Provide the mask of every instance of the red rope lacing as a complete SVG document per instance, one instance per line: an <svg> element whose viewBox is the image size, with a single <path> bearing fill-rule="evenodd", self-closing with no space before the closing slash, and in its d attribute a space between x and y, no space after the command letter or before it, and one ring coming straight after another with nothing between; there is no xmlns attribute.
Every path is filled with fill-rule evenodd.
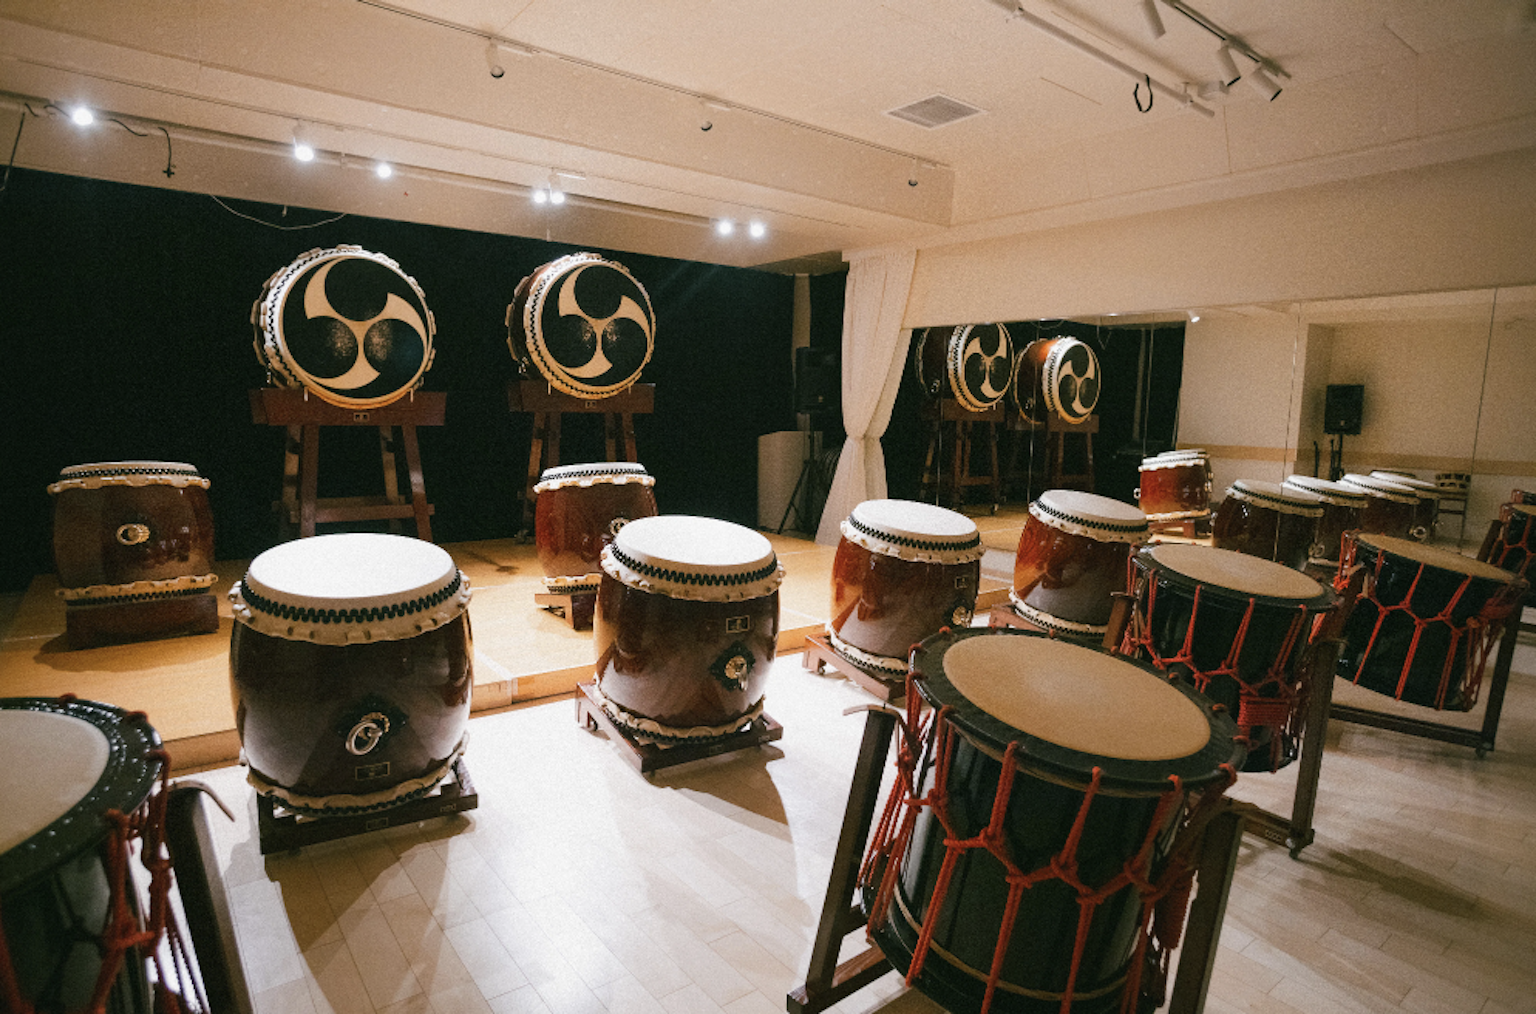
<svg viewBox="0 0 1536 1014"><path fill-rule="evenodd" d="M1414 597L1427 568L1443 575L1451 572L1420 562L1402 602L1392 606L1385 605L1375 596L1380 574L1389 554L1379 551L1356 598L1369 600L1377 609L1376 619L1350 681L1357 684L1387 617L1393 612L1401 612L1412 620L1414 629L1393 694L1394 698L1401 699L1424 631L1432 624L1441 624L1450 632L1450 643L1442 664L1433 704L1436 709L1444 708L1460 647L1464 660L1461 694L1462 706L1468 710L1476 704L1487 659L1491 653L1506 620L1522 597L1526 586L1520 582L1510 583L1494 594L1477 613L1458 626L1451 616L1474 579L1466 574L1439 613L1423 618L1411 610ZM1341 591L1348 585L1356 564L1358 542L1347 532L1334 587Z"/></svg>
<svg viewBox="0 0 1536 1014"><path fill-rule="evenodd" d="M1005 868L1008 893L980 1012L987 1014L998 986L1024 891L1046 880L1060 880L1076 893L1079 909L1072 957L1061 1005L1062 1014L1070 1012L1096 906L1129 886L1137 890L1141 903L1137 939L1121 997L1122 1014L1134 1013L1142 993L1142 969L1150 951L1158 971L1150 989L1163 1001L1170 952L1179 944L1194 876L1192 827L1202 826L1237 774L1224 764L1225 782L1202 793L1182 815L1173 846L1158 878L1150 877L1157 837L1189 799L1178 777L1170 777L1138 849L1113 877L1095 887L1079 877L1077 855L1090 809L1100 790L1103 772L1095 766L1074 823L1060 851L1041 866L1028 872L1017 865L1008 851L1004 824L1018 763L1019 742L1007 745L988 823L973 838L958 838L949 808L949 770L959 733L950 720L952 709L944 706L932 715L931 738L936 745L932 786L926 798L915 792L916 752L910 738L897 753L895 783L861 873L861 883L870 887L880 858L884 871L868 914L868 926L881 925L887 918L917 816L927 807L945 831L945 852L905 978L909 986L921 975L955 867L963 853L982 848ZM912 672L907 681L908 728L915 728L919 704ZM901 810L900 827L896 827L892 809Z"/></svg>
<svg viewBox="0 0 1536 1014"><path fill-rule="evenodd" d="M1491 548L1487 562L1499 568L1509 570L1521 577L1529 577L1528 571L1533 561L1532 535L1536 530L1536 519L1525 513L1519 515L1527 520L1515 539L1510 538L1515 513L1510 504L1503 504L1500 509L1498 534ZM1511 556L1518 552L1522 555L1511 560ZM1513 562L1514 566L1508 566L1508 562Z"/></svg>

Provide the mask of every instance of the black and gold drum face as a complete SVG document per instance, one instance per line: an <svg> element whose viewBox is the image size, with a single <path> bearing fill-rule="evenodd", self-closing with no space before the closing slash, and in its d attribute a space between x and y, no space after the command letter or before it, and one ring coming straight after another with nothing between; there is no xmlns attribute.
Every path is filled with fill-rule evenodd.
<svg viewBox="0 0 1536 1014"><path fill-rule="evenodd" d="M625 267L591 253L578 253L544 264L520 284L508 312L509 348L519 363L536 368L555 388L573 396L591 399L616 395L635 383L652 353L656 321L647 292Z"/></svg>
<svg viewBox="0 0 1536 1014"><path fill-rule="evenodd" d="M924 393L933 398L953 398L969 411L983 412L1000 403L1009 390L1014 371L1014 348L1010 334L1004 325L995 322L954 327L929 328L914 335L913 350L915 376Z"/></svg>

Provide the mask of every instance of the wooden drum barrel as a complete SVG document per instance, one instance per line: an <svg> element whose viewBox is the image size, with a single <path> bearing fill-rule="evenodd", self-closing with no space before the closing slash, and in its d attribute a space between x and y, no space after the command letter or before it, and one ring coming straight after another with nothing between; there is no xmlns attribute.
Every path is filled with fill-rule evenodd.
<svg viewBox="0 0 1536 1014"><path fill-rule="evenodd" d="M1074 490L1046 490L1031 504L1017 547L1010 598L1014 610L1033 625L1068 636L1101 639L1106 632L1115 593L1126 588L1127 559L1134 547L1148 540L1149 526L1142 510L1106 497Z"/></svg>
<svg viewBox="0 0 1536 1014"><path fill-rule="evenodd" d="M654 480L639 463L605 462L552 467L544 471L536 487L535 540L547 590L564 592L596 590L600 580L600 554L625 524L637 518L653 516L658 512L653 492Z"/></svg>
<svg viewBox="0 0 1536 1014"><path fill-rule="evenodd" d="M1218 548L1228 549L1273 561L1298 570L1305 566L1317 542L1318 527L1323 515L1323 505L1320 498L1309 492L1286 488L1277 483L1241 479L1234 482L1216 511L1212 523L1212 544Z"/></svg>
<svg viewBox="0 0 1536 1014"><path fill-rule="evenodd" d="M1409 487L1419 499L1413 524L1410 530L1410 536L1417 541L1428 541L1434 537L1439 512L1440 490L1435 482L1418 478L1412 474L1388 470L1374 470L1369 473L1370 478L1383 479Z"/></svg>
<svg viewBox="0 0 1536 1014"><path fill-rule="evenodd" d="M1140 507L1150 522L1157 523L1204 518L1210 516L1211 476L1209 461L1204 452L1174 452L1143 459L1140 468L1140 484L1136 492Z"/></svg>
<svg viewBox="0 0 1536 1014"><path fill-rule="evenodd" d="M1361 513L1359 529L1364 532L1403 538L1410 538L1417 515L1419 498L1412 489L1399 483L1356 473L1347 473L1339 480L1347 487L1367 495L1368 500Z"/></svg>
<svg viewBox="0 0 1536 1014"><path fill-rule="evenodd" d="M1308 562L1318 565L1332 567L1337 565L1343 532L1359 528L1361 514L1367 503L1367 494L1338 482L1312 477L1293 474L1282 484L1285 488L1311 494L1320 501L1322 514L1317 523L1317 536Z"/></svg>

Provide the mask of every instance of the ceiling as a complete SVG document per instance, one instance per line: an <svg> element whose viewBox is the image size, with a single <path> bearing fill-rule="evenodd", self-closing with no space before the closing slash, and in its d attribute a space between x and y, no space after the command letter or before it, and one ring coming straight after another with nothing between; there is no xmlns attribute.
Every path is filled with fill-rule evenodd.
<svg viewBox="0 0 1536 1014"><path fill-rule="evenodd" d="M1078 222L1370 174L1536 144L1536 5L1529 0L1199 0L1195 7L1155 0L1166 34L1154 38L1141 0L777 0L107 0L0 0L0 131L20 129L15 165L298 207L372 215L735 265L807 271L836 268L845 252L895 244L927 244ZM1179 6L1263 57L1283 92L1272 101L1244 82L1216 92L1218 38ZM982 111L936 129L909 123L888 111L939 95ZM61 114L78 102L119 120L79 130ZM715 222L765 222L767 236L718 235ZM571 196L564 206L535 205L530 197L552 181ZM290 157L296 136L320 152L308 165ZM370 173L377 158L398 167L387 181ZM1147 80L1162 86L1146 112ZM1235 57L1249 82L1253 60ZM176 175L165 176L168 141Z"/></svg>

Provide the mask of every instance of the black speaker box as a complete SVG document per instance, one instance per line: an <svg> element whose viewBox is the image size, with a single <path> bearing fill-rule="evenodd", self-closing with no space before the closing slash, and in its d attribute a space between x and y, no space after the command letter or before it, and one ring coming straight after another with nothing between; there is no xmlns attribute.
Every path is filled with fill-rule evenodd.
<svg viewBox="0 0 1536 1014"><path fill-rule="evenodd" d="M840 402L840 375L838 354L835 350L811 347L802 347L795 350L795 411L802 413L809 413L826 411L836 408Z"/></svg>
<svg viewBox="0 0 1536 1014"><path fill-rule="evenodd" d="M1328 385L1326 389L1324 416L1324 432L1328 434L1357 435L1361 432L1363 401L1363 385Z"/></svg>

